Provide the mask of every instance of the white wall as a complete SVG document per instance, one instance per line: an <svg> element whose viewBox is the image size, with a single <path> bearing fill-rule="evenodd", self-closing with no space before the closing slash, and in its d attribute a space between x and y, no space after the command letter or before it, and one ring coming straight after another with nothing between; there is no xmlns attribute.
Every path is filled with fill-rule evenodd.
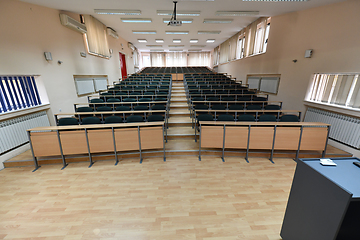
<svg viewBox="0 0 360 240"><path fill-rule="evenodd" d="M267 74L281 74L281 79L279 87L279 91L277 95L270 95L269 99L275 101L283 101L283 109L300 110L304 112L306 108L303 101L306 94L310 78L313 73L335 73L360 72L360 23L358 15L360 8L360 0L351 0L344 2L278 16L272 17L267 53L243 59L220 65L218 72L226 72L240 80L246 81L246 75L262 73ZM305 50L313 48L313 54L312 58L304 58ZM360 112L354 112L351 114L360 117ZM359 154L359 151L353 151L353 154ZM294 59L298 59L296 63L293 62ZM346 115L350 112L344 112Z"/></svg>
<svg viewBox="0 0 360 240"><path fill-rule="evenodd" d="M134 69L131 51L127 46L127 41L121 38L117 39L109 37L109 47L114 50L112 56L109 60L89 55L85 58L80 56L80 52L86 52L82 34L60 25L59 14L58 10L12 0L1 0L0 3L0 75L39 74L43 82L51 105L50 116L58 112L60 108L64 112L73 112L73 104L77 102L85 102L86 98L78 98L76 92L73 75L108 75L110 83L120 77L119 50L127 55L127 66L128 74L133 73ZM44 57L44 52L51 52L53 61L47 62ZM57 63L58 60L63 61L62 65ZM70 14L75 18L79 14ZM54 123L53 116L50 121Z"/></svg>

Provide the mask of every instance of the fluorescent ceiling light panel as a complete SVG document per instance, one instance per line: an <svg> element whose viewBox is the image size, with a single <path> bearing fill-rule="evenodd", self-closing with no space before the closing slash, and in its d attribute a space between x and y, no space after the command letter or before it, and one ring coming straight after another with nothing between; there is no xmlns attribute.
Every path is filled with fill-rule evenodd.
<svg viewBox="0 0 360 240"><path fill-rule="evenodd" d="M177 11L176 14L178 16L200 16L200 11ZM173 15L173 11L171 10L157 10L157 15L167 16L171 16Z"/></svg>
<svg viewBox="0 0 360 240"><path fill-rule="evenodd" d="M198 39L192 39L191 38L190 43L198 43Z"/></svg>
<svg viewBox="0 0 360 240"><path fill-rule="evenodd" d="M177 0L180 2L185 2L188 1L186 2L200 1L215 1L213 0Z"/></svg>
<svg viewBox="0 0 360 240"><path fill-rule="evenodd" d="M232 19L204 19L203 23L209 23L213 24L224 23L230 23L234 20Z"/></svg>
<svg viewBox="0 0 360 240"><path fill-rule="evenodd" d="M132 30L133 34L156 34L156 31L149 31L141 30L143 31L137 30L133 30L133 32Z"/></svg>
<svg viewBox="0 0 360 240"><path fill-rule="evenodd" d="M119 15L141 15L141 11L139 10L128 10L112 9L94 9L94 12L98 14L102 14Z"/></svg>
<svg viewBox="0 0 360 240"><path fill-rule="evenodd" d="M251 1L266 2L305 2L309 0L242 0L245 1Z"/></svg>
<svg viewBox="0 0 360 240"><path fill-rule="evenodd" d="M155 42L158 43L164 43L164 40L162 39L156 39Z"/></svg>
<svg viewBox="0 0 360 240"><path fill-rule="evenodd" d="M169 49L169 51L177 52L182 51L184 50L182 49Z"/></svg>
<svg viewBox="0 0 360 240"><path fill-rule="evenodd" d="M216 14L218 16L248 16L259 15L259 11L217 11Z"/></svg>
<svg viewBox="0 0 360 240"><path fill-rule="evenodd" d="M198 48L201 47L199 48L203 47L206 47L206 45L190 45L190 48L196 47Z"/></svg>
<svg viewBox="0 0 360 240"><path fill-rule="evenodd" d="M173 39L173 43L181 43L181 39Z"/></svg>
<svg viewBox="0 0 360 240"><path fill-rule="evenodd" d="M187 31L166 31L166 34L189 34L189 32Z"/></svg>
<svg viewBox="0 0 360 240"><path fill-rule="evenodd" d="M164 52L164 50L162 49L152 49L149 51L154 52Z"/></svg>
<svg viewBox="0 0 360 240"><path fill-rule="evenodd" d="M193 19L181 19L177 18L178 21L180 21L185 24L192 23L193 21ZM164 18L163 21L164 23L168 24L171 19L169 18Z"/></svg>
<svg viewBox="0 0 360 240"><path fill-rule="evenodd" d="M148 41L145 39L138 39L138 42L141 43L146 43Z"/></svg>
<svg viewBox="0 0 360 240"><path fill-rule="evenodd" d="M161 45L146 45L146 47L155 47L159 48L163 46Z"/></svg>
<svg viewBox="0 0 360 240"><path fill-rule="evenodd" d="M169 48L175 48L180 47L184 47L184 45L169 45Z"/></svg>
<svg viewBox="0 0 360 240"><path fill-rule="evenodd" d="M190 49L187 51L192 52L199 52L203 50L201 49Z"/></svg>
<svg viewBox="0 0 360 240"><path fill-rule="evenodd" d="M220 34L221 31L198 31L198 34Z"/></svg>
<svg viewBox="0 0 360 240"><path fill-rule="evenodd" d="M214 43L215 41L215 39L209 39L205 41L208 43Z"/></svg>
<svg viewBox="0 0 360 240"><path fill-rule="evenodd" d="M127 23L151 23L152 21L152 19L138 18L121 18L121 21Z"/></svg>

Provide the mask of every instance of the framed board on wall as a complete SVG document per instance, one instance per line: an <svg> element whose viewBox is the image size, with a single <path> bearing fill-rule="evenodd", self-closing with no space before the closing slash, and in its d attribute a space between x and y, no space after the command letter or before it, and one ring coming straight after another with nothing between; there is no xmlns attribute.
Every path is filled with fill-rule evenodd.
<svg viewBox="0 0 360 240"><path fill-rule="evenodd" d="M100 91L101 90L107 90L108 80L106 75L74 75L74 80L77 93L78 96L81 96L95 93Z"/></svg>
<svg viewBox="0 0 360 240"><path fill-rule="evenodd" d="M249 89L256 89L260 92L268 93L273 94L277 94L278 92L279 85L280 81L280 74L250 74L252 75L247 75L247 84L249 84Z"/></svg>

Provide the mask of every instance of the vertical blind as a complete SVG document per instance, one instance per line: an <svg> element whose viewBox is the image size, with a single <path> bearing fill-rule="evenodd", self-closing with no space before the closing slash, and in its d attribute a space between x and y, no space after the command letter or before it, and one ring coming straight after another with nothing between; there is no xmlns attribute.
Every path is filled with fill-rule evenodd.
<svg viewBox="0 0 360 240"><path fill-rule="evenodd" d="M36 84L34 76L0 76L0 113L27 108L34 106L41 105L41 101L40 96Z"/></svg>
<svg viewBox="0 0 360 240"><path fill-rule="evenodd" d="M84 15L85 23L87 29L86 38L89 55L90 54L106 58L110 58L110 55L108 43L106 31L107 31L107 27L97 19L90 15Z"/></svg>

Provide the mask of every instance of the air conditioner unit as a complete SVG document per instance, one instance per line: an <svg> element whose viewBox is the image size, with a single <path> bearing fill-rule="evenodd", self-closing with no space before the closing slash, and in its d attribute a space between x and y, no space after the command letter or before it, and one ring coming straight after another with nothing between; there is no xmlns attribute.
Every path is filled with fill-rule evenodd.
<svg viewBox="0 0 360 240"><path fill-rule="evenodd" d="M136 48L135 47L131 42L128 42L128 47L133 51L135 51Z"/></svg>
<svg viewBox="0 0 360 240"><path fill-rule="evenodd" d="M112 38L118 39L119 37L116 31L109 27L107 27L107 33L108 35L114 37Z"/></svg>
<svg viewBox="0 0 360 240"><path fill-rule="evenodd" d="M85 24L83 24L79 22L65 14L60 14L60 18L61 24L69 28L82 33L86 33L87 31Z"/></svg>

